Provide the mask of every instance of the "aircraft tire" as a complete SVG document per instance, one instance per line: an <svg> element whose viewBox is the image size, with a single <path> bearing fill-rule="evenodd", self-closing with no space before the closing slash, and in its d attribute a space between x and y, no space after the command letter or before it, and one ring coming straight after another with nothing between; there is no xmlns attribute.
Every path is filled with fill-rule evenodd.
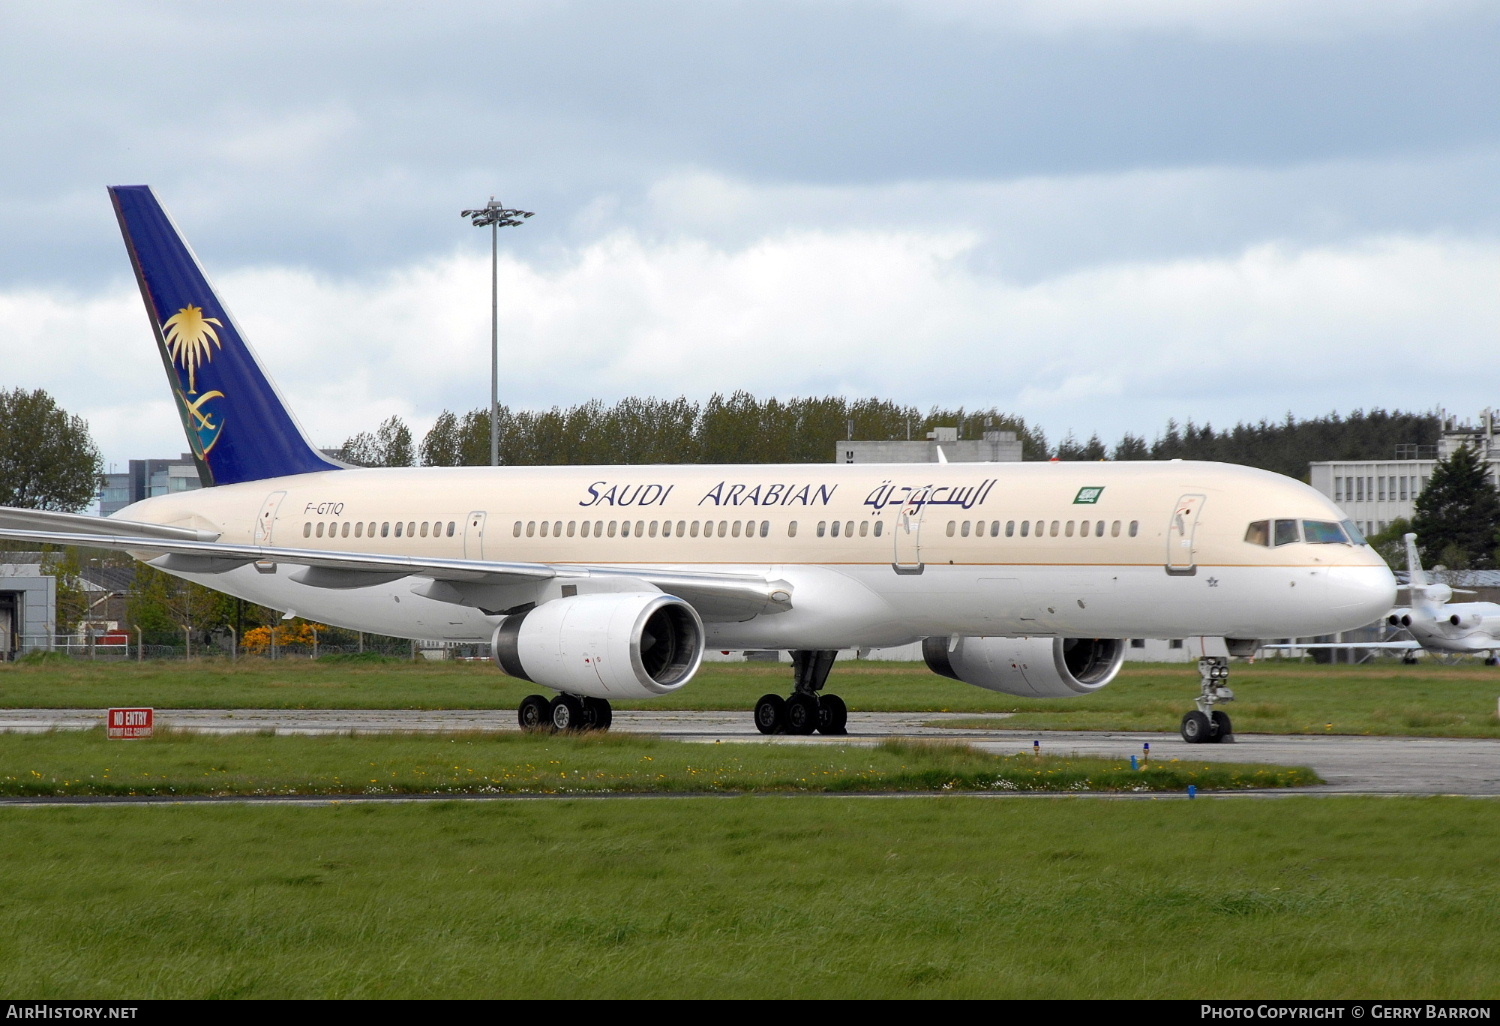
<svg viewBox="0 0 1500 1026"><path fill-rule="evenodd" d="M846 735L847 706L839 696L832 694L824 694L819 697L817 731L825 735Z"/></svg>
<svg viewBox="0 0 1500 1026"><path fill-rule="evenodd" d="M810 735L817 729L819 722L819 704L816 696L798 692L786 700L786 732L794 735Z"/></svg>
<svg viewBox="0 0 1500 1026"><path fill-rule="evenodd" d="M1231 717L1226 713L1217 710L1212 713L1211 719L1213 728L1211 741L1217 743L1232 740L1233 729Z"/></svg>
<svg viewBox="0 0 1500 1026"><path fill-rule="evenodd" d="M582 702L583 706L583 718L585 729L601 731L605 731L609 729L612 723L612 707L607 700L595 698L584 698Z"/></svg>
<svg viewBox="0 0 1500 1026"><path fill-rule="evenodd" d="M1194 710L1185 714L1181 722L1180 732L1184 741L1190 744L1207 743L1213 740L1210 719L1199 711Z"/></svg>
<svg viewBox="0 0 1500 1026"><path fill-rule="evenodd" d="M780 695L768 694L761 697L757 702L754 709L755 724L760 733L767 735L783 733L786 729L786 702Z"/></svg>
<svg viewBox="0 0 1500 1026"><path fill-rule="evenodd" d="M583 705L580 699L571 695L559 695L550 702L550 717L553 728L558 731L574 731L585 729L586 725Z"/></svg>
<svg viewBox="0 0 1500 1026"><path fill-rule="evenodd" d="M523 732L549 731L553 730L551 718L550 701L543 695L530 695L523 699L518 708L518 721Z"/></svg>

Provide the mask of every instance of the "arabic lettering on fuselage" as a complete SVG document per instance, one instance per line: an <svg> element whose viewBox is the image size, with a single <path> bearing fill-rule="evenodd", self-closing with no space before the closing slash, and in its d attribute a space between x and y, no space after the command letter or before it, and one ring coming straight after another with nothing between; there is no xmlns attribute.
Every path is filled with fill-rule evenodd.
<svg viewBox="0 0 1500 1026"><path fill-rule="evenodd" d="M928 505L940 505L957 506L967 510L983 503L997 479L987 479L975 485L963 487L926 484L917 486L896 485L890 481L883 482L866 497L863 504L879 511L889 506L903 508L918 508Z"/></svg>
<svg viewBox="0 0 1500 1026"><path fill-rule="evenodd" d="M697 502L697 506L796 506L829 505L838 485L789 483L748 483L721 481L708 490ZM577 504L582 507L605 506L664 506L675 486L652 483L612 483L608 481L597 481L588 486L588 495Z"/></svg>

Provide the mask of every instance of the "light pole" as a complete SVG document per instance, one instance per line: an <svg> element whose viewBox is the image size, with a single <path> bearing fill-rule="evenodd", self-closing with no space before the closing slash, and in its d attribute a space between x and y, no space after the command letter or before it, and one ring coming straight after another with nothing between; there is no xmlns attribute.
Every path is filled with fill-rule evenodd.
<svg viewBox="0 0 1500 1026"><path fill-rule="evenodd" d="M499 447L498 442L498 252L497 243L498 227L520 226L524 219L532 217L533 213L515 209L506 208L492 197L484 208L462 210L461 216L470 219L473 226L480 227L490 226L492 230L492 357L490 431L491 466L498 466Z"/></svg>

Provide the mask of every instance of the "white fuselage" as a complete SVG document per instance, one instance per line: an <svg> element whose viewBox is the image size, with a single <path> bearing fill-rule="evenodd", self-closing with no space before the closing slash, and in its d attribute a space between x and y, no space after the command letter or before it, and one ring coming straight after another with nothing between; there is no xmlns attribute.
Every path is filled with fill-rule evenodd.
<svg viewBox="0 0 1500 1026"><path fill-rule="evenodd" d="M1338 521L1344 517L1322 494L1285 476L1230 465L1174 461L1163 463L656 466L368 469L315 473L152 498L121 511L120 518L212 530L228 543L453 559L729 571L768 575L790 585L791 609L738 622L707 622L708 647L728 649L811 649L904 644L927 636L1270 637L1318 635L1365 625L1391 609L1397 584L1369 546L1344 544L1256 545L1244 540L1248 523L1280 517ZM419 577L348 590L310 586L250 564L219 574L180 574L247 600L338 626L394 636L488 642L500 618L495 612L423 596Z"/></svg>

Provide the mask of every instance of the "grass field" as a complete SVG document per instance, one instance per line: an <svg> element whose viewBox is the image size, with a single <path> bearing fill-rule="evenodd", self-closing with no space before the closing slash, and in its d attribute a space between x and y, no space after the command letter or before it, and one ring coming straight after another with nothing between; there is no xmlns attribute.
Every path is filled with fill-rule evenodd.
<svg viewBox="0 0 1500 1026"><path fill-rule="evenodd" d="M630 734L542 735L502 734L311 736L168 734L133 742L108 741L101 730L0 735L0 794L22 796L86 795L533 794L709 792L1176 791L1301 786L1322 782L1313 771L1300 768L1161 759L1137 772L1120 759L991 755L960 744L890 742L879 746L835 745L692 744Z"/></svg>
<svg viewBox="0 0 1500 1026"><path fill-rule="evenodd" d="M0 665L0 707L100 708L115 705L147 705L163 708L512 708L536 687L504 676L487 664L318 660L248 660L109 664L70 660ZM1232 683L1241 699L1228 707L1238 732L1382 734L1500 737L1497 698L1500 694L1500 670L1476 664L1403 666L1393 661L1353 667L1270 661L1234 667ZM1020 714L997 725L1019 729L1174 730L1197 693L1197 672L1188 665L1127 664L1115 684L1087 698L1043 701L1012 698L935 676L919 664L848 662L836 666L828 684L856 710L1008 712ZM671 696L649 702L618 704L624 708L749 710L761 693L790 691L790 668L785 664L707 663L694 682Z"/></svg>
<svg viewBox="0 0 1500 1026"><path fill-rule="evenodd" d="M15 999L197 997L639 997L918 998L937 997L1492 998L1500 985L1494 838L1500 835L1500 802L1450 799L1151 800L927 798L891 800L757 796L744 798L521 801L286 807L213 805L0 809L0 991Z"/></svg>

